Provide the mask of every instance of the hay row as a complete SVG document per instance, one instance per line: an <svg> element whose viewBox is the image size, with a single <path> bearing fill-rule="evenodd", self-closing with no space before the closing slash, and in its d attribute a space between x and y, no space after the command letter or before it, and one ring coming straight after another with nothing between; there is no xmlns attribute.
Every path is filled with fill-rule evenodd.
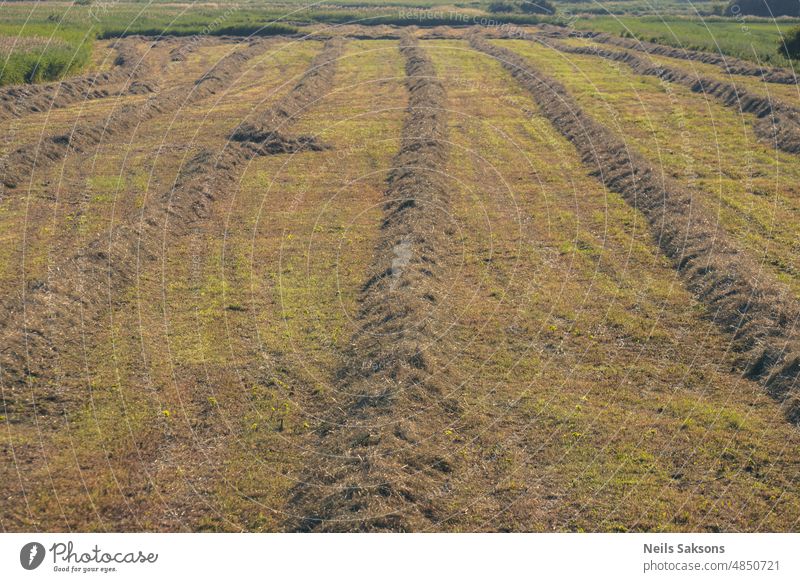
<svg viewBox="0 0 800 582"><path fill-rule="evenodd" d="M631 151L623 140L585 113L562 85L544 75L516 53L495 45L476 35L472 35L470 41L473 47L498 60L532 96L543 114L576 148L593 175L608 188L621 194L627 202L644 214L650 224L654 238L664 254L671 259L688 287L706 306L712 319L732 337L732 346L737 354L737 362L747 377L759 381L775 399L784 405L787 418L794 423L800 423L800 393L798 382L800 367L800 314L795 299L757 263L733 244L719 226L706 216L687 190L655 168L639 154Z"/></svg>
<svg viewBox="0 0 800 582"><path fill-rule="evenodd" d="M316 432L313 448L316 457L290 500L291 518L286 529L305 531L421 531L436 523L442 513L441 496L458 462L445 452L453 448L443 437L443 429L457 408L444 394L441 370L437 370L437 306L446 294L445 259L449 236L446 230L448 200L447 185L443 174L448 155L446 93L429 58L413 36L407 35L400 42L400 49L406 60L406 83L409 99L400 148L389 175L380 236L361 296L358 327L338 377L336 405Z"/></svg>
<svg viewBox="0 0 800 582"><path fill-rule="evenodd" d="M656 77L664 81L684 86L696 93L713 97L723 105L744 113L753 114L757 119L754 128L755 134L769 145L790 153L800 153L800 110L774 99L751 94L729 83L696 75L662 65L657 65L648 59L625 51L615 51L597 46L571 46L549 39L535 39L542 44L564 53L595 56L605 59L626 64L637 74Z"/></svg>
<svg viewBox="0 0 800 582"><path fill-rule="evenodd" d="M780 84L798 84L798 79L796 73L788 69L777 67L766 67L728 55L706 52L685 48L681 48L630 38L626 38L607 33L602 33L574 31L558 27L544 26L545 35L554 38L578 37L589 38L596 42L644 52L648 54L704 63L719 66L726 74L758 77L765 82Z"/></svg>
<svg viewBox="0 0 800 582"><path fill-rule="evenodd" d="M61 378L56 377L58 355L71 345L77 350L75 332L86 326L97 327L102 316L127 286L134 284L143 264L154 264L170 240L190 232L208 216L213 201L233 190L238 182L241 168L255 155L273 153L257 144L229 142L220 153L203 151L186 164L173 187L153 203L145 206L140 214L120 223L114 230L90 241L85 248L50 269L51 277L46 281L29 281L24 296L5 305L0 321L0 383L4 388L4 403L7 416L16 422L31 418L31 414L52 415L70 407L75 397ZM332 88L337 59L342 50L342 42L329 41L300 81L276 105L261 116L263 122L281 117L283 126L293 123L305 109L293 109L298 102L312 104ZM227 65L216 69L216 74L210 76L221 87L226 85L236 68ZM257 42L236 60L243 62L262 46ZM296 112L293 116L285 117L275 110Z"/></svg>
<svg viewBox="0 0 800 582"><path fill-rule="evenodd" d="M129 37L115 42L116 56L112 70L75 77L61 81L43 84L15 85L0 89L0 120L22 117L26 115L61 108L84 101L110 97L150 93L157 89L158 74L142 52L136 46L137 37ZM184 46L180 54L185 59L196 47L196 43L180 43Z"/></svg>
<svg viewBox="0 0 800 582"><path fill-rule="evenodd" d="M33 171L63 161L71 152L82 153L106 140L123 136L135 130L138 126L163 114L176 111L180 108L197 102L229 87L240 74L241 68L247 61L263 52L266 41L258 40L225 57L192 85L177 88L153 96L144 103L125 105L115 108L109 116L101 121L78 124L68 133L52 135L38 142L22 146L9 154L0 165L0 173L4 186L11 189L29 180Z"/></svg>

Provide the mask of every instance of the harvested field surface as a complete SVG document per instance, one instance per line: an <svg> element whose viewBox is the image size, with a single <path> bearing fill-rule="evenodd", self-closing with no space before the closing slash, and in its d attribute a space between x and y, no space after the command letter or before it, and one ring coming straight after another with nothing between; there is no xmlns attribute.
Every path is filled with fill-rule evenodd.
<svg viewBox="0 0 800 582"><path fill-rule="evenodd" d="M646 55L654 63L695 75L699 77L713 79L732 84L738 89L764 97L779 100L791 106L798 106L800 102L800 88L796 83L786 84L774 83L763 77L726 72L716 65L694 60L683 59L678 56L668 56L655 52L642 51L640 46L622 48L636 55ZM559 40L564 44L579 47L598 47L598 49L615 50L621 50L613 45L601 43L597 39L585 38L564 38Z"/></svg>
<svg viewBox="0 0 800 582"><path fill-rule="evenodd" d="M748 92L748 90L715 77L704 77L696 73L687 72L680 67L672 67L662 62L656 63L646 56L634 54L627 51L610 50L597 45L579 46L549 39L541 41L546 47L570 54L592 55L615 62L627 64L636 74L656 77L666 83L673 83L681 85L702 96L715 99L725 106L733 108L737 111L755 116L754 129L755 134L769 145L773 144L781 150L791 153L800 153L800 110L771 96Z"/></svg>
<svg viewBox="0 0 800 582"><path fill-rule="evenodd" d="M157 79L153 64L153 56L148 53L160 44L168 42L154 43L134 38L127 38L113 44L114 56L105 51L105 59L99 62L96 67L101 70L83 76L41 85L10 86L0 89L0 120L10 117L20 117L30 113L46 112L52 109L65 107L76 102L107 97L112 95L139 94L152 92Z"/></svg>
<svg viewBox="0 0 800 582"><path fill-rule="evenodd" d="M492 29L316 26L309 37L124 39L100 45L89 73L61 84L5 88L28 92L4 118L0 215L0 529L10 531L794 531L800 526L800 246L800 158L758 132L758 123L798 106L790 85L724 74L717 64L648 54L635 48L550 34L508 40ZM763 116L692 89L689 76L730 84L772 108ZM138 54L135 64L103 63L125 51ZM134 77L147 91L130 91Z"/></svg>
<svg viewBox="0 0 800 582"><path fill-rule="evenodd" d="M156 42L131 37L106 45L104 62L113 70L66 81L60 84L28 85L8 88L8 94L15 94L13 101L9 97L7 113L11 118L2 120L9 127L0 144L1 165L5 165L4 158L17 148L43 142L54 135L63 135L88 124L105 124L113 111L131 105L138 105L150 98L158 91L164 78L169 78L172 85L189 84L202 75L220 59L240 46L240 42L232 40L225 42L219 39L167 40ZM123 63L114 64L123 51L129 55ZM136 69L127 76L123 69L129 66ZM82 93L73 89L79 86L90 88ZM175 51L179 51L182 60L175 61Z"/></svg>
<svg viewBox="0 0 800 582"><path fill-rule="evenodd" d="M471 38L473 46L499 59L529 91L538 96L548 118L579 150L585 161L604 184L622 193L631 204L643 210L663 251L686 277L689 288L706 301L720 325L734 336L733 350L741 353L739 362L748 377L762 380L772 395L784 405L789 422L800 421L800 396L793 377L800 355L798 340L798 298L791 288L768 276L763 276L761 266L712 222L713 212L682 186L659 173L646 158L630 150L626 142L611 130L583 112L566 88L511 51L491 44L476 35ZM557 96L557 101L545 96L548 91Z"/></svg>
<svg viewBox="0 0 800 582"><path fill-rule="evenodd" d="M640 50L652 55L657 55L699 62L718 66L725 73L734 75L755 76L769 83L797 85L798 81L797 74L793 71L788 69L762 66L730 56L667 46L660 44L605 34L599 34L590 36L598 42L609 44L625 48Z"/></svg>
<svg viewBox="0 0 800 582"><path fill-rule="evenodd" d="M240 75L240 70L250 59L267 49L266 41L244 41L242 47L226 55L205 72L185 85L159 92L143 102L114 107L103 120L77 123L66 132L43 137L40 141L22 146L4 157L0 171L4 185L10 189L15 188L36 169L46 169L53 164L63 160L70 152L83 153L107 139L120 139L151 119L172 112L222 91Z"/></svg>
<svg viewBox="0 0 800 582"><path fill-rule="evenodd" d="M793 25L789 20L781 24L764 20L758 22L754 20L743 26L737 17L726 21L657 20L641 21L645 28L639 28L635 23L632 30L621 20L596 21L587 27L585 21L578 26L588 30L578 31L563 27L543 26L544 32L553 37L575 36L593 38L600 42L625 48L643 50L650 54L672 57L715 65L728 73L759 77L771 83L797 84L797 76L791 61L782 54L777 54L776 45ZM616 29L614 34L607 32L609 23L612 30ZM705 47L704 51L688 47ZM783 66L776 67L771 64L778 62Z"/></svg>
<svg viewBox="0 0 800 582"><path fill-rule="evenodd" d="M695 194L694 203L707 204L717 224L735 236L737 243L751 251L779 279L790 286L796 296L800 296L797 246L798 194L795 180L800 177L794 156L769 147L758 139L751 127L752 117L737 112L686 88L645 76L633 75L628 67L596 57L579 55L561 55L556 51L525 41L497 41L498 46L511 48L563 84L579 105L596 118L608 119L607 125L618 135L625 135L627 147L640 152L664 173L684 184ZM714 137L711 143L694 138L695 130Z"/></svg>

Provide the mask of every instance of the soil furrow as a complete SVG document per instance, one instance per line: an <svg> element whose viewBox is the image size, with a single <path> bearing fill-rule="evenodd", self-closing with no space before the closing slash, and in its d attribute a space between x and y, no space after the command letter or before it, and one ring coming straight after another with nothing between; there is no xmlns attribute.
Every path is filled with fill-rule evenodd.
<svg viewBox="0 0 800 582"><path fill-rule="evenodd" d="M64 409L74 397L54 375L56 356L71 344L75 345L74 331L89 321L96 321L127 285L134 284L142 262L156 262L169 239L190 232L197 221L207 218L212 201L234 188L241 169L253 156L275 154L274 142L283 127L291 123L310 105L331 89L338 55L342 52L342 41L330 40L302 78L291 91L260 117L259 124L270 137L263 142L229 143L219 154L206 150L191 159L182 170L172 189L162 195L158 202L144 207L140 215L86 244L84 249L51 270L51 277L46 281L31 281L26 287L25 296L8 307L0 324L0 375L0 384L5 387L5 406L10 418L21 419L35 410L40 416ZM206 77L217 79L220 89L228 85L234 72L225 65ZM243 62L262 46L258 43L248 48L246 56L240 50L238 61ZM308 138L289 138L303 147L314 142ZM35 402L25 397L34 386ZM277 119L283 120L269 131L269 123ZM275 112L295 111L292 115Z"/></svg>
<svg viewBox="0 0 800 582"><path fill-rule="evenodd" d="M141 105L124 105L116 109L103 121L77 125L68 133L50 136L37 143L25 145L10 153L0 166L3 184L8 188L15 188L29 178L34 170L62 161L72 152L79 153L84 152L108 139L120 137L134 130L137 126L158 116L199 101L227 88L238 76L243 65L252 58L264 52L265 41L258 40L222 59L211 69L189 86L176 88L153 96Z"/></svg>
<svg viewBox="0 0 800 582"><path fill-rule="evenodd" d="M757 120L754 126L755 134L769 144L789 153L800 153L800 111L775 99L754 95L729 83L696 75L654 63L646 57L641 57L629 52L609 50L598 46L571 46L549 39L538 39L534 39L545 46L565 53L596 56L609 60L626 64L637 74L656 77L666 82L682 85L697 93L713 97L725 106L756 116Z"/></svg>
<svg viewBox="0 0 800 582"><path fill-rule="evenodd" d="M702 211L687 190L661 173L640 155L629 150L625 142L584 112L564 87L554 80L543 75L517 54L473 35L470 40L473 47L497 59L532 96L539 106L543 115L576 147L593 174L609 188L619 193L646 216L662 252L673 261L689 287L707 306L715 322L733 336L732 346L738 355L738 364L749 378L759 381L773 397L784 405L787 418L794 423L800 423L800 391L798 387L798 370L800 366L800 338L797 328L800 317L796 302L782 286L763 273L763 269L748 255L740 251Z"/></svg>
<svg viewBox="0 0 800 582"><path fill-rule="evenodd" d="M313 468L293 494L289 529L337 531L402 531L426 529L437 521L439 498L446 489L456 462L441 455L447 449L441 429L458 407L444 395L437 363L437 321L431 312L446 293L443 272L449 236L445 222L449 203L443 171L448 157L446 95L429 57L410 34L402 39L400 49L405 58L409 101L400 149L389 174L381 233L360 301L358 327L337 380L341 395L315 436L314 451L321 457L308 464Z"/></svg>

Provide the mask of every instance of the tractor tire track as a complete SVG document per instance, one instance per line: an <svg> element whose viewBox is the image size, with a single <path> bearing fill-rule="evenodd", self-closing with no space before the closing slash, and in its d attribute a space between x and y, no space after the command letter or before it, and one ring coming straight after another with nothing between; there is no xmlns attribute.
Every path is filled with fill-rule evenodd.
<svg viewBox="0 0 800 582"><path fill-rule="evenodd" d="M341 39L328 41L298 83L270 109L261 115L257 123L266 136L263 141L231 142L219 153L204 150L187 162L176 179L174 186L154 204L146 205L139 216L118 226L112 232L89 241L83 250L50 269L51 277L46 281L30 281L22 298L6 306L0 326L0 384L5 390L5 408L10 417L18 421L34 412L47 415L65 407L71 397L54 376L54 363L67 346L75 344L70 335L88 322L98 321L106 311L115 294L134 284L143 263L155 264L169 240L189 233L208 216L213 202L234 188L239 178L239 171L253 156L324 147L311 138L284 137L280 130L291 123L332 88L337 61L343 49ZM215 78L214 89L229 86L235 69L226 66L212 71L207 78ZM243 62L263 47L257 42L244 55L239 51L236 61ZM36 394L32 406L26 402L33 380Z"/></svg>
<svg viewBox="0 0 800 582"><path fill-rule="evenodd" d="M688 191L676 182L664 176L639 154L629 150L624 141L584 112L562 84L538 72L527 60L474 34L469 40L474 48L496 59L533 97L543 114L577 149L594 176L644 214L663 253L674 262L689 289L705 303L715 322L732 335L732 345L737 355L737 364L748 378L758 381L774 399L783 404L787 420L800 425L800 313L796 302L786 289L763 272L759 264L735 246L721 230L699 211Z"/></svg>
<svg viewBox="0 0 800 582"><path fill-rule="evenodd" d="M250 43L245 47L225 57L191 85L177 88L160 94L155 94L143 104L124 105L115 109L107 118L100 121L78 125L67 133L50 136L39 142L22 146L9 154L0 165L0 174L6 188L12 189L29 179L33 171L62 161L71 153L82 153L110 138L118 137L134 131L137 126L158 116L198 102L229 87L245 63L263 52L266 41L259 40Z"/></svg>
<svg viewBox="0 0 800 582"><path fill-rule="evenodd" d="M432 527L444 514L437 500L446 493L456 461L441 455L450 448L442 436L458 407L444 395L437 366L438 335L436 317L429 312L446 296L445 259L449 236L443 223L449 204L444 171L448 157L446 93L429 58L413 36L407 35L400 42L400 49L406 60L406 82L409 98L400 151L396 154L388 180L380 236L361 296L356 331L337 379L341 397L327 412L327 417L312 438L312 449L320 458L309 461L310 470L292 493L287 529L301 531L419 531Z"/></svg>
<svg viewBox="0 0 800 582"><path fill-rule="evenodd" d="M732 84L717 80L698 76L662 65L657 65L645 57L640 57L629 52L609 50L598 46L571 46L551 40L535 39L544 46L569 54L596 56L608 60L627 64L636 74L655 77L667 82L685 86L695 93L711 96L725 106L753 115L757 118L754 128L756 135L768 144L773 145L786 152L795 154L800 153L800 110L773 99L750 94Z"/></svg>

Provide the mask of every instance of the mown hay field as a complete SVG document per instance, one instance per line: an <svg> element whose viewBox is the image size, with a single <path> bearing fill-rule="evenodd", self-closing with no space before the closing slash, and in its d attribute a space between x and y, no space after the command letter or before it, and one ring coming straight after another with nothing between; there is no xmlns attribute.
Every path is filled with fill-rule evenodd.
<svg viewBox="0 0 800 582"><path fill-rule="evenodd" d="M724 71L716 65L622 48L670 68L670 75L645 74L598 54L573 54L563 47L606 46L599 40L554 39L533 26L511 39L491 30L350 27L303 37L129 38L96 42L105 65L61 85L43 85L0 102L4 137L0 151L0 425L0 527L6 531L796 531L800 520L800 462L798 196L797 85ZM764 116L686 84L676 72L717 80L771 102Z"/></svg>

